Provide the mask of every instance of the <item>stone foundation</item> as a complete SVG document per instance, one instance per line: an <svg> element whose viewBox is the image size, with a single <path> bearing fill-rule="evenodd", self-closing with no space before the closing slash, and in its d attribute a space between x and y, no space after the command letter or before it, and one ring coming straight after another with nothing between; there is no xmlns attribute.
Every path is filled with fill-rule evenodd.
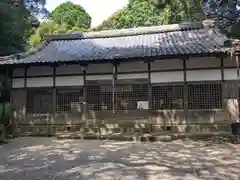
<svg viewBox="0 0 240 180"><path fill-rule="evenodd" d="M89 110L85 117L84 113L74 109L70 112L66 113L56 113L55 116L51 113L45 114L39 114L26 113L26 95L25 90L14 90L11 101L13 105L13 117L12 122L14 129L15 135L54 135L59 132L74 132L78 131L83 132L91 132L103 134L120 133L158 133L166 132L170 133L193 132L230 132L230 123L238 121L238 110L237 101L234 99L224 99L224 107L221 109L206 109L192 110L190 109L185 113L183 109L179 110L156 110L151 112L148 110L130 110L116 111L114 115L112 111L97 111Z"/></svg>

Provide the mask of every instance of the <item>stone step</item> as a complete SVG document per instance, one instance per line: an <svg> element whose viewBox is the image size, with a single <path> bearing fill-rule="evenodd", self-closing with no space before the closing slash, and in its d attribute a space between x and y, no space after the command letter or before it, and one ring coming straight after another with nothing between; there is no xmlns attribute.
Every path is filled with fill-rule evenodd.
<svg viewBox="0 0 240 180"><path fill-rule="evenodd" d="M60 133L55 136L59 139L79 139L84 140L82 139L91 140L106 140L127 141L158 141L167 142L179 139L185 139L204 140L204 139L208 140L211 138L221 139L225 139L231 141L235 139L231 134L223 132L224 133L211 133L213 134L199 133L194 134L186 133L179 133L171 134L166 132L151 134L147 134L127 133L116 133L108 134L88 133L84 133L77 132L73 133Z"/></svg>

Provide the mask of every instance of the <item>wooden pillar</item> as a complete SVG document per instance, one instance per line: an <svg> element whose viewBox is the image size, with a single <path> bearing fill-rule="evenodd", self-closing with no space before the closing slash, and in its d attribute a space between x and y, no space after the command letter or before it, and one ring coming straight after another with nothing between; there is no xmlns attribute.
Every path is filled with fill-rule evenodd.
<svg viewBox="0 0 240 180"><path fill-rule="evenodd" d="M116 96L116 92L115 94L116 88L117 73L117 64L115 61L113 64L113 71L112 86L112 114L114 117L116 110L116 101L117 103Z"/></svg>
<svg viewBox="0 0 240 180"><path fill-rule="evenodd" d="M87 115L88 110L87 95L87 88L86 75L87 65L84 65L82 66L83 70L83 107L84 119L86 122L88 118Z"/></svg>
<svg viewBox="0 0 240 180"><path fill-rule="evenodd" d="M10 83L11 83L9 89L9 95L10 97L9 102L12 106L13 102L13 99L12 101L13 95L13 85L12 87L13 73L15 68L13 66L12 68L11 66L9 75ZM9 122L10 122L10 124L14 126L15 125L13 121L13 114L11 114ZM13 110L13 107L12 108Z"/></svg>
<svg viewBox="0 0 240 180"><path fill-rule="evenodd" d="M148 63L148 97L149 113L149 124L150 122L149 127L149 132L151 133L153 131L152 126L152 91L151 76L151 61L146 62Z"/></svg>
<svg viewBox="0 0 240 180"><path fill-rule="evenodd" d="M27 116L27 105L28 107L27 98L27 74L29 66L25 66L24 69L24 88L25 98L24 107L25 105L24 114L24 121L25 123L27 119L26 114Z"/></svg>
<svg viewBox="0 0 240 180"><path fill-rule="evenodd" d="M221 58L220 60L221 74L221 97L222 95L221 99L222 97L222 103L221 101L222 105L222 109L224 110L224 86L225 82L224 77L224 58Z"/></svg>
<svg viewBox="0 0 240 180"><path fill-rule="evenodd" d="M239 56L240 56L239 52L236 52L236 59L237 73L237 95L238 99L237 97L238 103L238 122L240 122L240 77L239 62Z"/></svg>
<svg viewBox="0 0 240 180"><path fill-rule="evenodd" d="M151 77L151 61L148 61L148 94L149 108L150 112L152 112L152 92Z"/></svg>
<svg viewBox="0 0 240 180"><path fill-rule="evenodd" d="M53 93L52 91L53 95L53 105L52 109L53 107L52 111L53 115L52 113L53 117L53 121L55 124L56 118L56 112L57 106L56 108L57 104L56 105L57 101L57 99L56 95L57 97L56 82L56 67L54 64L53 69Z"/></svg>
<svg viewBox="0 0 240 180"><path fill-rule="evenodd" d="M182 60L183 64L183 68L184 84L184 118L188 127L189 124L188 113L188 89L187 76L187 72L186 68L187 70L186 64L187 58L186 58Z"/></svg>

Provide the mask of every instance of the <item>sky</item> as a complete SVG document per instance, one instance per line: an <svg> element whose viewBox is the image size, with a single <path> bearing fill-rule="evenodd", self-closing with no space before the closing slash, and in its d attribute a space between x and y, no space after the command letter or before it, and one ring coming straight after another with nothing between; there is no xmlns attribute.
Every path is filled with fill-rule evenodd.
<svg viewBox="0 0 240 180"><path fill-rule="evenodd" d="M64 2L69 1L73 2L73 3L81 5L88 13L92 18L92 25L90 26L94 27L98 26L100 24L115 12L123 7L127 5L129 0L47 0L46 3L46 8L50 11L51 11L59 5Z"/></svg>

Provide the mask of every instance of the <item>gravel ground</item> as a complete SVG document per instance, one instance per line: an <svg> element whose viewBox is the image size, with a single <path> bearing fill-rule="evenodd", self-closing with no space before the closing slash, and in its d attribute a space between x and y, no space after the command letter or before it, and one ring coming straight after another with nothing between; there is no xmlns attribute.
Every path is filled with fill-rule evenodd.
<svg viewBox="0 0 240 180"><path fill-rule="evenodd" d="M48 138L21 138L12 140L7 144L0 145L0 180L35 180L39 179L44 180L120 180L203 180L240 180L240 145L224 144L215 144L213 145L202 142L186 141L176 141L168 143L115 142L111 141L91 141L69 140L59 140Z"/></svg>

